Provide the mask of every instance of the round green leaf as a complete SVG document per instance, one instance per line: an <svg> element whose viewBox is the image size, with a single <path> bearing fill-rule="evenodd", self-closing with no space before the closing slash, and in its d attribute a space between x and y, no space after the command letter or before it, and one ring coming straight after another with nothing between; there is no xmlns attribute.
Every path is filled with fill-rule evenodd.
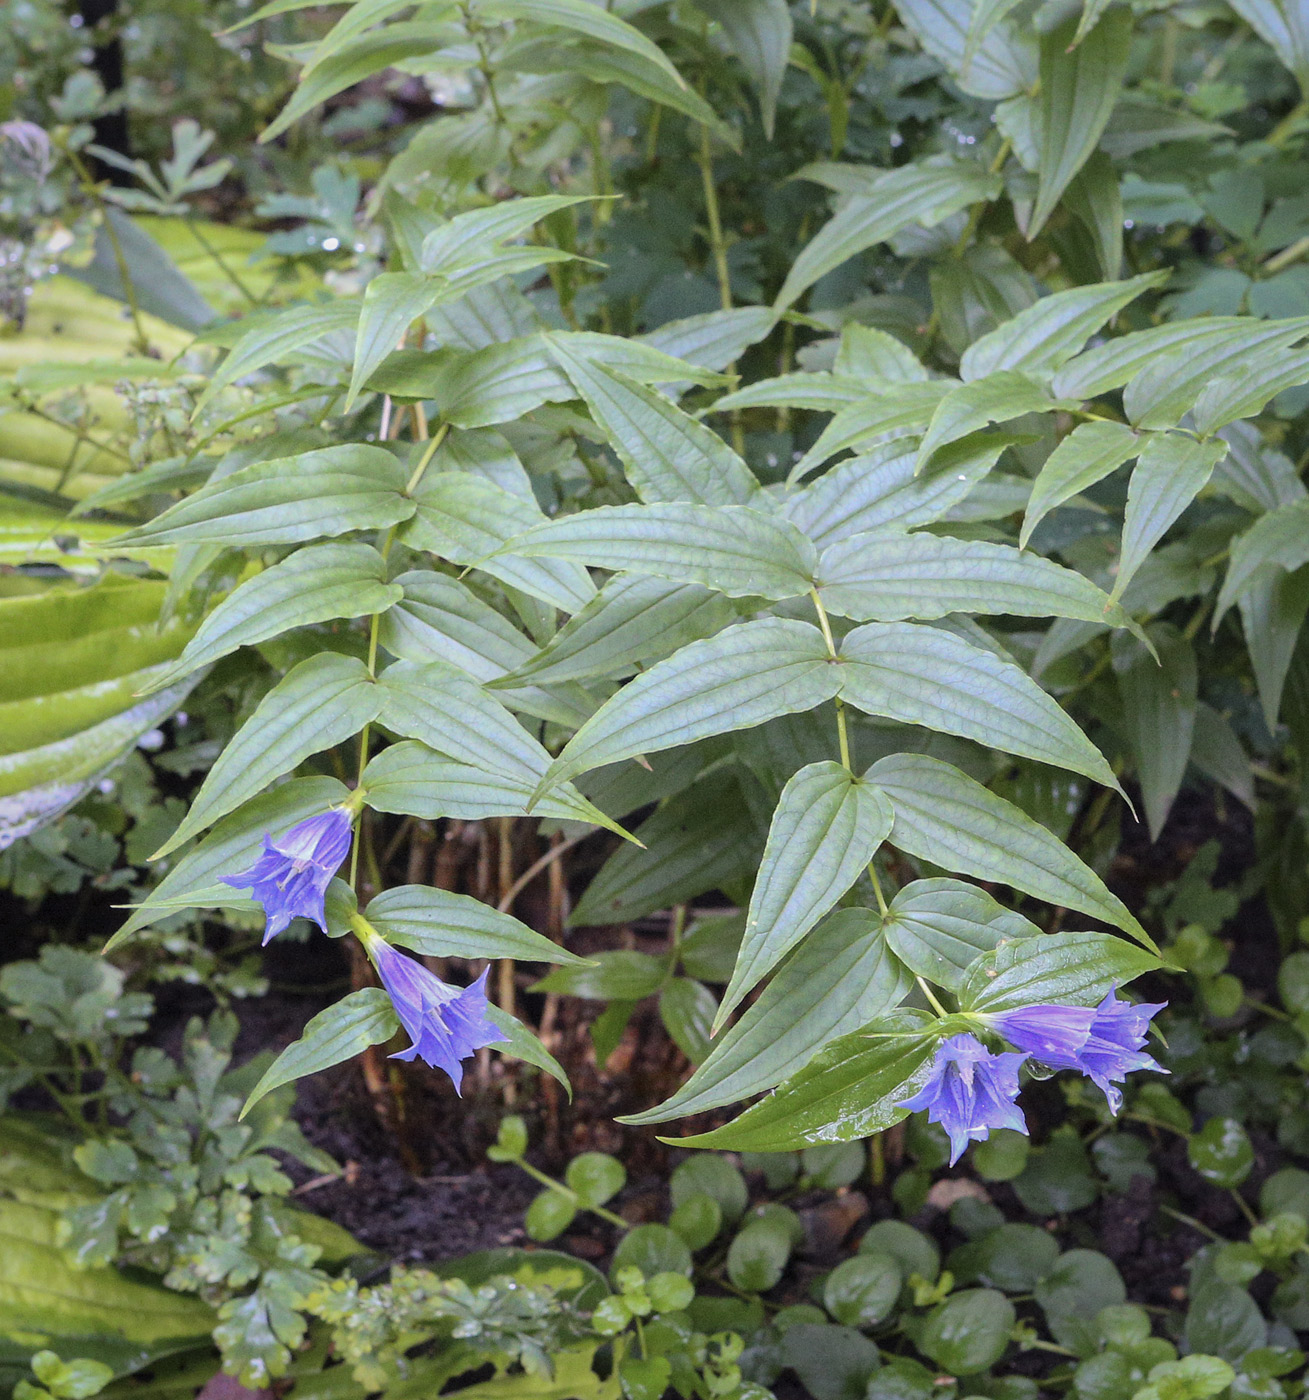
<svg viewBox="0 0 1309 1400"><path fill-rule="evenodd" d="M724 1219L731 1223L740 1219L748 1203L748 1191L743 1175L726 1157L710 1154L697 1154L684 1161L674 1170L670 1179L670 1194L674 1208L692 1194L702 1193L714 1199L721 1208Z"/></svg>
<svg viewBox="0 0 1309 1400"><path fill-rule="evenodd" d="M986 1181L1009 1181L1020 1175L1026 1167L1030 1148L1030 1141L1027 1135L1008 1129L992 1130L987 1140L974 1144L972 1156L973 1164L979 1175Z"/></svg>
<svg viewBox="0 0 1309 1400"><path fill-rule="evenodd" d="M1225 1188L1234 1188L1246 1179L1254 1165L1254 1150L1244 1129L1236 1119L1214 1116L1189 1140L1188 1155L1191 1164L1200 1175L1213 1184Z"/></svg>
<svg viewBox="0 0 1309 1400"><path fill-rule="evenodd" d="M693 1268L690 1250L680 1236L667 1227L659 1224L644 1224L636 1227L625 1235L615 1250L610 1272L611 1281L624 1267L636 1267L648 1279L665 1272L677 1273L689 1277Z"/></svg>
<svg viewBox="0 0 1309 1400"><path fill-rule="evenodd" d="M672 1212L669 1219L669 1227L694 1251L704 1248L716 1238L723 1224L723 1212L717 1201L702 1192L695 1192L684 1199Z"/></svg>
<svg viewBox="0 0 1309 1400"><path fill-rule="evenodd" d="M837 1266L827 1278L823 1291L823 1302L829 1313L841 1324L856 1327L872 1327L885 1320L893 1310L900 1291L902 1281L899 1263L887 1253L860 1253Z"/></svg>
<svg viewBox="0 0 1309 1400"><path fill-rule="evenodd" d="M933 1310L920 1330L917 1340L920 1350L945 1370L955 1375L968 1375L982 1371L995 1364L1006 1351L1016 1319L1015 1306L1002 1294L992 1289L976 1289L957 1293Z"/></svg>
<svg viewBox="0 0 1309 1400"><path fill-rule="evenodd" d="M555 1190L547 1188L535 1197L525 1215L525 1230L529 1237L539 1242L545 1242L556 1238L573 1222L577 1212L573 1203Z"/></svg>
<svg viewBox="0 0 1309 1400"><path fill-rule="evenodd" d="M581 1204L588 1207L602 1205L622 1189L626 1181L626 1171L621 1162L606 1153L590 1152L579 1155L569 1163L565 1176L566 1183L578 1196Z"/></svg>
<svg viewBox="0 0 1309 1400"><path fill-rule="evenodd" d="M733 1240L728 1252L727 1269L729 1278L736 1287L751 1293L766 1292L779 1283L792 1248L789 1233L783 1224L775 1220L763 1219L747 1224Z"/></svg>

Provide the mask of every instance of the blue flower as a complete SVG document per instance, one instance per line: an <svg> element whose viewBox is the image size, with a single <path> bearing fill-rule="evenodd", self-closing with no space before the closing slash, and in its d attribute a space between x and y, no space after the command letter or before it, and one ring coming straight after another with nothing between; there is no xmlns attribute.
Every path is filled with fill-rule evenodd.
<svg viewBox="0 0 1309 1400"><path fill-rule="evenodd" d="M420 963L400 953L375 934L362 933L365 946L406 1032L413 1044L392 1057L407 1061L420 1058L432 1067L442 1069L451 1077L457 1092L461 1092L462 1061L482 1047L505 1042L506 1038L488 1018L485 988L488 968L469 987L461 989L444 982Z"/></svg>
<svg viewBox="0 0 1309 1400"><path fill-rule="evenodd" d="M1113 1114L1121 1109L1123 1094L1116 1086L1131 1070L1165 1071L1143 1050L1150 1021L1167 1003L1138 1005L1117 998L1114 987L1096 1008L1076 1008L1057 1005L1037 1005L989 1017L990 1024L1018 1049L1055 1069L1072 1069L1087 1075L1104 1093Z"/></svg>
<svg viewBox="0 0 1309 1400"><path fill-rule="evenodd" d="M222 882L236 888L250 888L254 899L262 905L266 916L265 945L299 916L311 919L326 933L325 892L332 878L350 850L352 817L345 807L336 807L295 824L276 844L265 834L262 853L252 867L238 874L222 877Z"/></svg>
<svg viewBox="0 0 1309 1400"><path fill-rule="evenodd" d="M1027 1134L1026 1122L1015 1101L1019 1092L1018 1071L1027 1055L1009 1052L993 1055L973 1035L959 1034L944 1041L936 1053L927 1082L917 1095L899 1105L914 1111L927 1109L929 1119L945 1128L951 1143L950 1165L954 1165L970 1141L986 1140L991 1129L1005 1128Z"/></svg>

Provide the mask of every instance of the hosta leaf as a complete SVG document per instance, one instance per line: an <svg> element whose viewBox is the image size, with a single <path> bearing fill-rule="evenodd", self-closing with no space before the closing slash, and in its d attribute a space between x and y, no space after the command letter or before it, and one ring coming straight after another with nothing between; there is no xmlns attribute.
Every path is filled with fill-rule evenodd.
<svg viewBox="0 0 1309 1400"><path fill-rule="evenodd" d="M713 1026L717 1030L752 987L770 972L851 887L891 828L894 813L880 793L838 764L828 761L806 765L789 780L776 807L748 911L744 936L732 976Z"/></svg>
<svg viewBox="0 0 1309 1400"><path fill-rule="evenodd" d="M588 769L691 742L704 737L756 725L780 715L808 710L834 697L839 685L839 668L832 663L820 630L811 624L794 620L767 618L731 626L711 637L690 643L628 683L581 727L551 766L542 783L541 792Z"/></svg>
<svg viewBox="0 0 1309 1400"><path fill-rule="evenodd" d="M793 263L775 304L775 310L785 310L820 278L858 254L886 240L911 223L931 228L952 214L975 203L996 198L1002 189L1001 178L974 161L943 160L908 165L882 173L864 194L853 196L804 248Z"/></svg>
<svg viewBox="0 0 1309 1400"><path fill-rule="evenodd" d="M1110 9L1074 48L1075 22L1066 22L1042 37L1040 63L1041 136L1038 193L1026 232L1030 240L1045 224L1068 185L1094 151L1113 110L1125 76L1133 31L1132 13L1124 9Z"/></svg>
<svg viewBox="0 0 1309 1400"><path fill-rule="evenodd" d="M218 757L179 827L150 859L156 860L237 807L312 754L346 741L379 714L384 696L361 661L332 652L321 652L296 665L265 697Z"/></svg>
<svg viewBox="0 0 1309 1400"><path fill-rule="evenodd" d="M740 457L713 431L681 411L671 400L617 371L572 355L561 340L551 342L558 361L617 451L633 488L643 501L688 501L706 505L740 505L757 495L760 487Z"/></svg>
<svg viewBox="0 0 1309 1400"><path fill-rule="evenodd" d="M1126 625L1126 615L1106 594L1082 575L1054 563L1004 545L919 534L901 535L877 533L853 536L826 549L819 563L820 593L825 605L839 614L862 621L940 618L954 612L1066 617L1115 626Z"/></svg>
<svg viewBox="0 0 1309 1400"><path fill-rule="evenodd" d="M897 815L889 841L909 854L987 881L1002 881L1051 904L1079 910L1123 929L1147 946L1153 946L1137 920L1105 886L1101 879L1046 828L951 765L924 755L902 753L877 761L866 776L886 793Z"/></svg>
<svg viewBox="0 0 1309 1400"><path fill-rule="evenodd" d="M279 635L296 627L337 618L348 618L382 612L404 596L399 584L385 582L385 565L378 551L366 544L325 544L302 549L245 582L207 617L178 660L152 688L159 688L238 649Z"/></svg>
<svg viewBox="0 0 1309 1400"><path fill-rule="evenodd" d="M913 1096L925 1078L939 1039L931 1033L932 1019L922 1012L903 1010L873 1021L863 1029L828 1043L817 1056L765 1098L725 1126L706 1133L675 1139L678 1144L727 1150L769 1152L792 1151L812 1145L854 1141L884 1130L908 1115L902 1104Z"/></svg>
<svg viewBox="0 0 1309 1400"><path fill-rule="evenodd" d="M863 712L970 738L981 744L1085 774L1111 787L1118 786L1110 766L1073 721L1020 667L943 629L906 623L869 623L850 632L841 644L841 698Z"/></svg>
<svg viewBox="0 0 1309 1400"><path fill-rule="evenodd" d="M1178 433L1146 434L1131 478L1125 514L1118 570L1111 596L1116 602L1150 552L1205 485L1228 448L1221 439L1201 443L1189 436Z"/></svg>
<svg viewBox="0 0 1309 1400"><path fill-rule="evenodd" d="M1002 370L1016 370L1036 374L1053 371L1082 350L1087 340L1125 306L1151 288L1159 286L1170 276L1166 271L1149 273L1121 282L1109 282L1073 288L1043 298L970 345L960 360L960 377L966 381L978 380Z"/></svg>
<svg viewBox="0 0 1309 1400"><path fill-rule="evenodd" d="M909 970L953 992L958 992L977 957L1005 941L1036 936L1041 931L1019 914L1005 909L981 889L950 879L916 880L899 891L892 902L882 929L888 945Z"/></svg>
<svg viewBox="0 0 1309 1400"><path fill-rule="evenodd" d="M912 981L887 948L876 913L862 909L842 909L825 919L803 942L738 1022L715 1042L709 1056L681 1089L659 1106L619 1121L640 1124L659 1122L736 1102L772 1087L801 1069L822 1046L851 1033L900 1004Z"/></svg>
<svg viewBox="0 0 1309 1400"><path fill-rule="evenodd" d="M1108 476L1139 450L1139 436L1126 425L1096 421L1080 424L1057 446L1043 465L1033 487L1020 535L1020 548L1025 548L1035 528L1047 514L1072 497Z"/></svg>
<svg viewBox="0 0 1309 1400"><path fill-rule="evenodd" d="M150 521L117 538L114 545L163 545L211 542L231 547L294 544L355 531L394 525L413 514L414 503L404 494L408 475L396 457L379 447L354 442L303 453L297 456L253 463L212 482Z"/></svg>
<svg viewBox="0 0 1309 1400"><path fill-rule="evenodd" d="M787 598L810 590L816 554L812 544L785 520L748 507L718 507L684 503L600 507L550 521L511 538L497 555L565 559L598 567L701 584L732 596Z"/></svg>

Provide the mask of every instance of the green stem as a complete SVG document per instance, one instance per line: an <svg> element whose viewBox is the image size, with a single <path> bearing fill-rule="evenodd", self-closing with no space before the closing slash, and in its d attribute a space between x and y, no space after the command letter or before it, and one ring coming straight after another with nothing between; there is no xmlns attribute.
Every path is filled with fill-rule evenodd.
<svg viewBox="0 0 1309 1400"><path fill-rule="evenodd" d="M922 976L916 976L916 980L928 1001L939 1016L944 1017L949 1014L932 991L929 985Z"/></svg>
<svg viewBox="0 0 1309 1400"><path fill-rule="evenodd" d="M253 307L258 307L259 301L244 283L234 269L228 263L222 254L200 230L198 222L193 215L187 215L186 224L189 230L205 251L215 262L228 279Z"/></svg>
<svg viewBox="0 0 1309 1400"><path fill-rule="evenodd" d="M726 246L713 169L711 135L709 125L700 123L700 143L697 161L701 172L711 253L714 260L722 310L731 310L733 303ZM730 421L733 447L739 456L744 456L744 439L742 419L739 410L731 412ZM727 373L735 375L738 368L735 362L727 366Z"/></svg>
<svg viewBox="0 0 1309 1400"><path fill-rule="evenodd" d="M104 229L111 246L122 285L124 297L129 309L133 323L136 347L143 354L149 354L149 342L144 329L134 286L120 241L110 218L110 209L100 192L99 188L77 152L65 145L64 149L83 189L96 203L102 215Z"/></svg>
<svg viewBox="0 0 1309 1400"><path fill-rule="evenodd" d="M576 1208L588 1210L610 1223L625 1231L632 1229L630 1222L601 1206L585 1204L572 1189L541 1171L521 1157L515 1160L517 1166L543 1185L571 1202Z"/></svg>
<svg viewBox="0 0 1309 1400"><path fill-rule="evenodd" d="M847 771L852 772L851 753L844 703L838 695L834 701L836 712L840 761ZM816 588L811 588L810 597L815 607L820 625L831 660L834 664L838 659L834 638L827 613Z"/></svg>

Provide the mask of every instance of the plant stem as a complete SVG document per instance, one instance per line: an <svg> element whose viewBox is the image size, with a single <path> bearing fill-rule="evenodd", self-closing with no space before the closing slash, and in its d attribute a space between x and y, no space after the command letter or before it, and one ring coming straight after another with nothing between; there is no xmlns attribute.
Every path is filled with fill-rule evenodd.
<svg viewBox="0 0 1309 1400"><path fill-rule="evenodd" d="M572 1189L541 1171L522 1158L518 1158L514 1164L543 1185L572 1202L577 1208L588 1210L610 1223L626 1231L632 1228L630 1223L602 1206L585 1204Z"/></svg>
<svg viewBox="0 0 1309 1400"><path fill-rule="evenodd" d="M710 247L716 270L722 310L731 310L733 303L727 254L713 169L711 134L708 124L701 123L698 162L701 172L709 234ZM730 417L733 448L739 456L745 456L743 426L739 410L734 410ZM735 375L738 368L735 362L727 366L727 373Z"/></svg>
<svg viewBox="0 0 1309 1400"><path fill-rule="evenodd" d="M949 1014L935 995L928 984L922 976L916 976L916 980L928 1001L939 1016L944 1017Z"/></svg>
<svg viewBox="0 0 1309 1400"><path fill-rule="evenodd" d="M222 254L200 230L198 222L193 215L189 215L185 221L188 229L206 252L215 262L230 281L253 307L261 304L233 268L228 263Z"/></svg>
<svg viewBox="0 0 1309 1400"><path fill-rule="evenodd" d="M851 752L844 704L839 696L834 699L836 713L840 762L847 771L853 772L851 761ZM810 594L831 660L836 664L838 657L833 635L826 611L816 588L811 588Z"/></svg>

